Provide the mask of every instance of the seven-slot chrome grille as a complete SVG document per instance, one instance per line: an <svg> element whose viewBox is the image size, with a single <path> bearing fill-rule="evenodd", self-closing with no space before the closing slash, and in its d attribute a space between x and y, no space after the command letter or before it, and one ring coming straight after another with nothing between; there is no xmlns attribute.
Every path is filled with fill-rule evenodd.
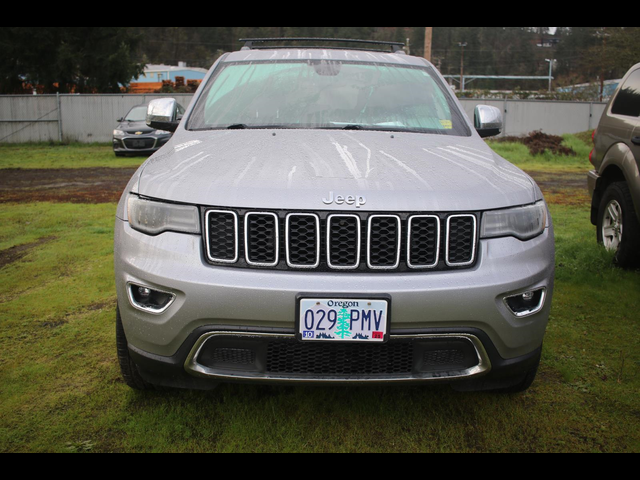
<svg viewBox="0 0 640 480"><path fill-rule="evenodd" d="M406 272L437 271L473 267L477 260L478 225L477 214L417 214L304 212L219 209L205 209L204 214L206 259L213 265L284 270L301 270L359 272Z"/></svg>

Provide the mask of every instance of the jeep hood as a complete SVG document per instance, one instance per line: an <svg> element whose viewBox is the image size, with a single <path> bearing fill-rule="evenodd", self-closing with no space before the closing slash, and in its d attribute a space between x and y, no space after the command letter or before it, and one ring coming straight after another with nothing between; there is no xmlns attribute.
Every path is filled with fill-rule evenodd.
<svg viewBox="0 0 640 480"><path fill-rule="evenodd" d="M137 193L152 198L197 205L262 209L311 210L355 210L353 205L324 204L323 200L338 197L366 197L366 204L361 208L368 211L479 211L533 203L541 198L541 193L530 177L497 155L476 136L470 137L361 131L297 130L248 130L189 132L182 130L143 166Z"/></svg>

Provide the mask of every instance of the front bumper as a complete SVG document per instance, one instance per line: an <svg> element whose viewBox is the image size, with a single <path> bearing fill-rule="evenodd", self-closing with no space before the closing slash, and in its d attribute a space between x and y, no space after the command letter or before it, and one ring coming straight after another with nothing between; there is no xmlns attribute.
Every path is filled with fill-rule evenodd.
<svg viewBox="0 0 640 480"><path fill-rule="evenodd" d="M203 256L201 236L167 233L152 238L137 232L119 218L116 222L115 259L117 289L123 324L134 360L154 383L162 384L161 378L181 378L201 384L202 379L225 381L231 380L284 382L317 381L319 377L273 378L265 371L226 374L215 369L201 369L194 354L200 342L214 332L232 332L233 341L258 334L294 335L296 299L300 292L344 294L345 298L357 293L386 294L393 298L391 336L456 335L469 339L478 354L478 362L460 377L499 374L504 365L520 370L530 365L530 359L539 354L549 317L554 285L555 253L552 226L541 236L528 242L507 238L480 241L478 263L474 269L420 274L386 274L310 273L233 269L208 265ZM175 294L175 300L163 315L153 315L135 309L128 300L127 283L144 285ZM541 312L526 318L517 318L504 303L504 297L536 288L547 288L547 302ZM454 369L443 375L422 372L418 369L409 375L368 379L383 383L458 379ZM329 383L367 382L367 378L350 375L345 378L324 378Z"/></svg>
<svg viewBox="0 0 640 480"><path fill-rule="evenodd" d="M293 331L275 330L268 332L230 332L223 328L203 328L194 331L176 354L170 357L156 356L130 346L130 353L142 377L151 384L167 387L208 390L215 388L220 383L265 383L281 385L293 385L306 384L322 386L335 385L417 385L427 383L450 383L458 381L480 383L485 387L493 385L504 386L505 380L512 380L537 367L543 348L517 358L505 360L501 357L486 334L475 329L438 329L400 332L393 336L389 345L411 345L412 355L406 361L411 364L411 372L401 373L397 358L387 373L364 374L355 370L368 367L375 363L361 351L349 357L342 356L335 350L320 356L316 353L324 347L315 345L307 355L298 357L298 368L292 368L292 357L272 359L270 344L275 343L281 347L286 344L294 348L306 348L295 342ZM357 364L351 367L352 372L331 375L300 371L300 363L306 363L316 370L324 367L331 356L338 359L349 358ZM446 348L452 349L467 341L469 355L464 358L446 358ZM380 363L390 361L387 352L380 354ZM210 340L212 344L208 351L202 351ZM282 356L283 348L274 351ZM224 352L215 356L216 351Z"/></svg>

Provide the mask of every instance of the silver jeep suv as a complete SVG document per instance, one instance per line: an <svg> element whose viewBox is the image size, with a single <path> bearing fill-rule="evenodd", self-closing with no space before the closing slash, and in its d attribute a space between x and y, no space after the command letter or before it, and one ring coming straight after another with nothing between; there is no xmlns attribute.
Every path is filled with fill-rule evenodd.
<svg viewBox="0 0 640 480"><path fill-rule="evenodd" d="M373 50L370 42L352 42L353 48L268 48L265 40L250 40L241 51L224 55L211 69L183 119L177 123L175 100L156 100L149 106L148 123L152 128L176 131L171 141L137 170L118 205L115 235L115 268L118 297L117 330L118 353L124 379L133 388L167 387L211 389L221 382L258 382L292 384L383 384L448 382L458 390L524 391L532 385L538 368L553 295L555 258L553 226L541 191L530 177L494 153L481 138L501 133L502 113L485 105L477 108L473 125L441 75L426 60L405 55L399 44L379 44L389 51Z"/></svg>
<svg viewBox="0 0 640 480"><path fill-rule="evenodd" d="M604 113L598 128L594 133L595 148L589 158L596 169L589 173L589 188L593 199L592 208L592 223L597 226L598 240L608 249L616 253L616 261L620 266L629 268L640 267L640 63L630 70L623 80L619 89L611 100Z"/></svg>

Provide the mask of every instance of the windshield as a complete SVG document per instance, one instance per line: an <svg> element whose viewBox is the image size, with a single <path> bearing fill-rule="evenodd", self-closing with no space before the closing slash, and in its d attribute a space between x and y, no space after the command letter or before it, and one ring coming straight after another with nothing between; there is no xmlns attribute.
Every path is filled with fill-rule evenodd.
<svg viewBox="0 0 640 480"><path fill-rule="evenodd" d="M221 64L209 82L193 111L187 127L191 130L203 130L233 128L288 128L410 131L468 136L470 132L459 110L431 68L383 64L353 63L337 61L277 61L273 62L244 62Z"/></svg>
<svg viewBox="0 0 640 480"><path fill-rule="evenodd" d="M147 106L142 106L140 107L135 107L129 112L125 118L125 121L130 122L141 122L146 121L147 111Z"/></svg>

